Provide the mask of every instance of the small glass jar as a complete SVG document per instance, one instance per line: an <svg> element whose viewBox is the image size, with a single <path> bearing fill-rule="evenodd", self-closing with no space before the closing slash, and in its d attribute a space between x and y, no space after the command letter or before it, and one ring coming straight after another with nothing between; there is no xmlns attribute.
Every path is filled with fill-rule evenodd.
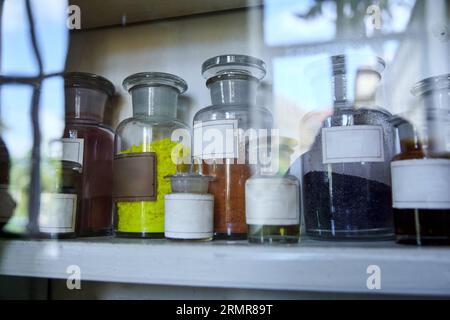
<svg viewBox="0 0 450 320"><path fill-rule="evenodd" d="M325 81L329 81L332 90L328 92L321 91L313 92L317 100L330 97L333 107L331 116L326 117L309 151L302 156L304 213L307 235L319 239L341 239L352 240L389 239L394 237L391 195L390 163L394 152L394 130L390 121L391 115L386 111L372 104L370 99L374 97L385 65L383 60L377 57L364 55L341 55L332 57L327 61L321 61L318 66ZM358 99L364 100L362 104L357 104ZM323 83L315 89L323 88Z"/></svg>
<svg viewBox="0 0 450 320"><path fill-rule="evenodd" d="M256 58L243 55L223 55L207 59L202 66L202 74L207 80L206 85L210 90L212 105L202 109L194 115L194 128L193 133L194 147L194 157L203 160L203 173L215 177L214 181L210 183L209 192L214 195L214 230L216 239L237 240L243 240L247 238L247 226L245 218L245 183L251 174L251 165L247 158L248 153L247 146L247 129L270 129L272 125L272 114L262 106L256 106L256 90L260 80L266 75L265 62ZM214 135L214 143L209 142Z"/></svg>
<svg viewBox="0 0 450 320"><path fill-rule="evenodd" d="M67 161L62 161L59 163L54 163L52 169L57 173L56 185L52 187L44 189L41 195L41 205L39 219L39 236L43 238L59 239L76 237L76 223L81 197L82 167L79 163Z"/></svg>
<svg viewBox="0 0 450 320"><path fill-rule="evenodd" d="M174 174L168 177L171 181L172 189L172 193L165 195L165 237L169 239L178 240L196 240L209 241L213 239L214 216L213 207L214 209L214 199L213 195L207 193L209 181L212 181L212 177L206 176L197 173Z"/></svg>
<svg viewBox="0 0 450 320"><path fill-rule="evenodd" d="M133 116L121 122L116 131L114 165L114 189L113 194L115 217L114 227L116 236L123 237L152 238L164 238L164 196L171 191L171 182L165 176L177 173L177 165L181 164L184 158L189 156L188 151L183 147L178 139L179 135L173 133L189 130L185 124L177 120L178 96L187 90L187 84L183 79L171 74L154 72L132 74L123 81L123 86L132 95Z"/></svg>
<svg viewBox="0 0 450 320"><path fill-rule="evenodd" d="M267 144L267 138L258 139L255 143L258 146L251 147L250 152L254 153L258 161L256 173L246 181L246 219L248 226L248 240L252 243L298 243L300 234L300 187L298 179L294 176L287 174L293 149L297 143L295 140L283 137L276 137L272 136L270 144ZM261 157L268 158L263 161ZM262 165L262 163L268 163L268 165Z"/></svg>
<svg viewBox="0 0 450 320"><path fill-rule="evenodd" d="M110 235L112 231L112 163L113 157L114 135L110 130L105 129L102 125L105 107L108 100L114 93L114 86L109 80L97 75L77 72L65 73L66 125L63 138L63 155L62 160L78 163L82 166L81 202L78 218L77 232L79 236L99 236Z"/></svg>
<svg viewBox="0 0 450 320"><path fill-rule="evenodd" d="M400 139L408 143L401 143L401 153L395 156L391 164L392 174L393 208L397 243L421 245L450 245L450 239L450 101L450 75L443 75L423 80L414 86L413 93L422 100L426 116L426 131L428 135L423 147L421 142L411 124L404 121L397 124Z"/></svg>

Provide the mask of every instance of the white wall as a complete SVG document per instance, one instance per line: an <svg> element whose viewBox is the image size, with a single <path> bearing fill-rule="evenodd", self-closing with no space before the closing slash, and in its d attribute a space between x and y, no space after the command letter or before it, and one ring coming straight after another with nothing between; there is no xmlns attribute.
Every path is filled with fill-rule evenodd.
<svg viewBox="0 0 450 320"><path fill-rule="evenodd" d="M209 92L205 85L205 80L201 75L201 65L208 58L221 54L232 53L249 54L260 57L259 41L260 33L249 27L260 25L250 23L253 13L260 9L249 11L234 11L218 14L198 16L140 24L123 28L118 27L73 33L71 43L67 66L68 71L83 71L95 73L106 77L113 82L119 95L113 120L114 127L123 119L132 116L131 99L121 86L123 79L132 73L147 71L158 71L176 74L187 81L189 88L180 104L180 118L190 125L194 114L201 108L210 105ZM251 40L248 39L251 32Z"/></svg>

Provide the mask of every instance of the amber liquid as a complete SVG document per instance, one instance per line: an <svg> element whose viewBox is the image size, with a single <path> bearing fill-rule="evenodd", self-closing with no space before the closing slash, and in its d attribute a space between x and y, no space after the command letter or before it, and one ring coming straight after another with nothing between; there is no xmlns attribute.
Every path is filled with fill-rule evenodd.
<svg viewBox="0 0 450 320"><path fill-rule="evenodd" d="M78 138L84 139L84 155L82 177L81 203L77 221L77 236L99 236L112 234L112 172L114 140L114 136L111 131L94 125L75 123L67 123L64 137L69 137L69 130L76 130Z"/></svg>
<svg viewBox="0 0 450 320"><path fill-rule="evenodd" d="M234 159L223 159L221 163L207 164L203 163L203 173L215 177L214 181L210 182L209 189L209 193L214 194L214 227L215 239L234 240L243 240L247 239L247 227L245 213L245 182L250 177L252 170L250 165L246 164L239 164L229 163Z"/></svg>
<svg viewBox="0 0 450 320"><path fill-rule="evenodd" d="M450 244L450 210L435 210L413 209L394 209L394 219L395 223L396 239L398 243L421 245L446 245Z"/></svg>
<svg viewBox="0 0 450 320"><path fill-rule="evenodd" d="M417 209L397 209L393 209L396 238L397 243L421 245L443 245L450 244L450 209L439 210ZM422 159L425 155L419 142L408 139L401 140L401 145L403 152L395 157L394 160Z"/></svg>

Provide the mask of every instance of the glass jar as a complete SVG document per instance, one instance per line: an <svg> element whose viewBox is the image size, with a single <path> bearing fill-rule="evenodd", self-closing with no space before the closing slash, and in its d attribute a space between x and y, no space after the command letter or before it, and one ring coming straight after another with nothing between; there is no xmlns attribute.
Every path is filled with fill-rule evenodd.
<svg viewBox="0 0 450 320"><path fill-rule="evenodd" d="M411 125L403 124L399 127L400 139L415 143L402 143L401 153L396 156L391 164L392 170L393 209L395 222L396 239L398 243L422 245L446 245L450 244L450 116L450 75L443 75L423 80L414 86L413 93L421 99L425 108L427 140L422 150L420 141L415 131L402 129Z"/></svg>
<svg viewBox="0 0 450 320"><path fill-rule="evenodd" d="M102 126L105 107L108 100L114 93L114 86L110 81L98 75L76 72L65 74L66 125L63 138L63 160L75 162L82 166L81 200L77 226L77 232L79 236L99 236L112 234L112 166L114 139L113 133Z"/></svg>
<svg viewBox="0 0 450 320"><path fill-rule="evenodd" d="M203 174L215 177L214 181L210 183L209 192L214 195L214 230L216 239L247 239L247 227L245 217L245 183L251 174L251 166L247 158L247 129L270 129L272 125L272 115L268 110L260 106L256 106L256 91L259 81L266 75L265 63L259 59L243 55L224 55L207 59L202 66L202 74L207 80L206 84L210 91L212 105L202 109L194 115L194 128L193 132L194 148L194 156L203 161Z"/></svg>
<svg viewBox="0 0 450 320"><path fill-rule="evenodd" d="M252 243L296 243L299 241L300 229L300 187L298 179L294 176L287 174L293 149L297 143L295 140L283 137L277 137L271 136L270 146L267 142L267 138L258 139L256 149L250 147L250 152L257 152L258 163L256 173L246 181L246 219L248 226L248 240Z"/></svg>
<svg viewBox="0 0 450 320"><path fill-rule="evenodd" d="M82 167L79 163L67 161L62 161L59 163L53 164L52 169L56 172L57 178L55 179L56 185L48 187L44 186L44 190L41 194L41 205L39 219L39 225L40 237L45 238L59 239L66 238L74 238L76 235L76 228L77 214L81 201L81 197Z"/></svg>
<svg viewBox="0 0 450 320"><path fill-rule="evenodd" d="M332 56L331 60L320 63L333 89L330 93L333 104L332 116L326 117L309 151L302 156L304 212L306 231L309 236L320 239L373 239L392 238L394 234L391 201L391 187L390 164L394 150L394 130L390 121L391 115L386 111L370 104L355 105L359 97L374 97L384 66L384 61L377 57L361 55ZM316 89L321 91L313 92L319 99L327 94L323 89L322 83Z"/></svg>
<svg viewBox="0 0 450 320"><path fill-rule="evenodd" d="M427 133L427 155L434 158L450 158L450 74L445 74L439 76L428 78L421 81L413 87L412 92L419 99L425 110Z"/></svg>
<svg viewBox="0 0 450 320"><path fill-rule="evenodd" d="M174 138L179 130L185 131L189 128L183 123L177 120L178 96L187 90L187 84L183 79L171 74L155 72L133 74L124 80L123 86L132 95L133 117L121 122L116 131L114 166L114 190L113 195L115 206L115 235L124 237L164 238L164 196L171 191L171 182L163 177L176 173L178 162L188 156L185 149L177 149L181 142Z"/></svg>
<svg viewBox="0 0 450 320"><path fill-rule="evenodd" d="M420 159L425 157L425 154L423 150L422 142L420 139L417 131L413 124L404 118L398 115L392 117L391 122L395 129L396 130L395 139L397 146L396 150L396 154L393 159L393 161L405 160L412 159Z"/></svg>
<svg viewBox="0 0 450 320"><path fill-rule="evenodd" d="M212 179L212 177L202 175L198 173L191 172L172 175L168 176L171 182L172 188L172 193L165 195L165 237L169 239L180 240L196 240L209 241L213 239L214 216L214 199L213 195L207 193L208 189L208 185Z"/></svg>
<svg viewBox="0 0 450 320"><path fill-rule="evenodd" d="M3 229L13 214L15 206L15 202L9 193L10 167L10 158L8 150L1 136L0 137L0 236L5 232Z"/></svg>

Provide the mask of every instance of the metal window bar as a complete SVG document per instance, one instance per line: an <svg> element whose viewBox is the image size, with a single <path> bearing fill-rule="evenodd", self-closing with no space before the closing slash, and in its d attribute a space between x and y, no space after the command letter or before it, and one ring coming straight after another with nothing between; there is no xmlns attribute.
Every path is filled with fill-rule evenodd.
<svg viewBox="0 0 450 320"><path fill-rule="evenodd" d="M41 161L40 157L41 147L41 136L39 120L39 109L41 94L41 88L44 80L51 77L58 76L62 76L62 73L45 74L43 64L41 53L37 41L34 16L31 4L31 0L25 0L26 12L29 27L29 31L33 53L38 65L38 75L33 77L13 76L6 76L0 75L0 86L7 84L19 84L28 85L33 87L33 91L31 103L30 114L32 129L33 147L32 145L31 161L30 180L28 194L29 198L28 205L28 221L27 231L30 236L38 234L39 230L38 220L39 216L41 187L40 174L40 169ZM0 0L0 25L3 20L3 14L4 0ZM2 31L0 28L0 40L2 36Z"/></svg>

